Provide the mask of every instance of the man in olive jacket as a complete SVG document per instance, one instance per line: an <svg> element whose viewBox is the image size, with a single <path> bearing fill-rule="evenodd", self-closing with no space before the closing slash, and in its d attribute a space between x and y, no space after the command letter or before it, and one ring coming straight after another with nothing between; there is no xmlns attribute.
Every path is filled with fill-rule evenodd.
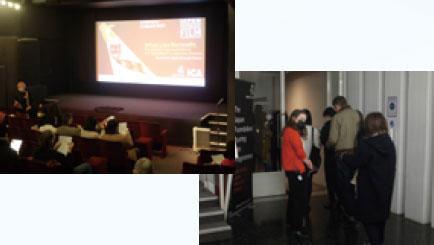
<svg viewBox="0 0 434 245"><path fill-rule="evenodd" d="M358 112L354 110L348 105L345 97L341 96L336 96L333 101L333 105L337 112L331 121L330 132L327 144L327 147L335 148L338 182L338 196L346 214L351 217L354 216L355 200L354 202L355 194L355 188L351 181L355 172L343 163L341 157L344 153L352 155L356 146L356 142L360 127L360 116Z"/></svg>

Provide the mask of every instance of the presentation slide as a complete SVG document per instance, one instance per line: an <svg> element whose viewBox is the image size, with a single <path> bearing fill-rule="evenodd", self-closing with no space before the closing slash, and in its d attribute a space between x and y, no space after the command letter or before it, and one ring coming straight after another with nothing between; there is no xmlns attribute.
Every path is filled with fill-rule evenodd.
<svg viewBox="0 0 434 245"><path fill-rule="evenodd" d="M205 81L206 18L184 18L178 19L140 20L116 21L96 21L96 80L100 82L127 83L132 84L149 84L204 87Z"/></svg>

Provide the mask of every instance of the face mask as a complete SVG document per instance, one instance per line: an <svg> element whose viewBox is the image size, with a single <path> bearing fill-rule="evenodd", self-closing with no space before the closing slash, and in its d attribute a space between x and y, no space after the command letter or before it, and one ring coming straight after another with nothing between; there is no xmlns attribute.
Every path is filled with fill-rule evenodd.
<svg viewBox="0 0 434 245"><path fill-rule="evenodd" d="M298 129L300 129L300 130L304 128L305 126L305 122L301 121L300 120L297 124Z"/></svg>

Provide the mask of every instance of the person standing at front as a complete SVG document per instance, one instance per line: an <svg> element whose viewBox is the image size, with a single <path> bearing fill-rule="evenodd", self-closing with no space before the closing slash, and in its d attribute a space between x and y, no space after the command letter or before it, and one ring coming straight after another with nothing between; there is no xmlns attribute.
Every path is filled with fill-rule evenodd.
<svg viewBox="0 0 434 245"><path fill-rule="evenodd" d="M307 185L307 172L312 169L312 162L308 159L303 147L302 136L306 135L306 129L305 125L306 119L306 114L301 110L296 110L292 112L286 128L284 129L282 143L282 163L288 182L289 186L287 210L287 223L290 227L294 235L299 238L307 238L307 234L302 231L303 219L307 213L308 204L307 201L308 196Z"/></svg>

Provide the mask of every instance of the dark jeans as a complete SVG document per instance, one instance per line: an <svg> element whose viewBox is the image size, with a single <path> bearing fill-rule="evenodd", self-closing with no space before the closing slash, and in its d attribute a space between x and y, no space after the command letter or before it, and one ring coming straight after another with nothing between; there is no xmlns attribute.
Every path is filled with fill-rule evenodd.
<svg viewBox="0 0 434 245"><path fill-rule="evenodd" d="M354 216L355 212L355 186L350 183L355 173L355 171L351 169L344 163L340 157L337 157L336 160L337 173L338 195L339 199L343 206L346 213L350 216Z"/></svg>
<svg viewBox="0 0 434 245"><path fill-rule="evenodd" d="M287 222L291 227L293 229L299 231L302 227L303 218L304 218L307 212L307 182L305 174L302 180L297 179L298 173L291 171L286 171L286 176L288 179L289 188L287 208Z"/></svg>
<svg viewBox="0 0 434 245"><path fill-rule="evenodd" d="M335 155L334 151L327 151L326 149L325 154L325 162L324 160L325 172L326 184L330 203L332 204L336 203L337 187L337 171L336 164Z"/></svg>
<svg viewBox="0 0 434 245"><path fill-rule="evenodd" d="M383 244L384 240L385 222L380 222L378 223L365 223L363 224L365 228L367 234L370 241L371 245L379 245Z"/></svg>

